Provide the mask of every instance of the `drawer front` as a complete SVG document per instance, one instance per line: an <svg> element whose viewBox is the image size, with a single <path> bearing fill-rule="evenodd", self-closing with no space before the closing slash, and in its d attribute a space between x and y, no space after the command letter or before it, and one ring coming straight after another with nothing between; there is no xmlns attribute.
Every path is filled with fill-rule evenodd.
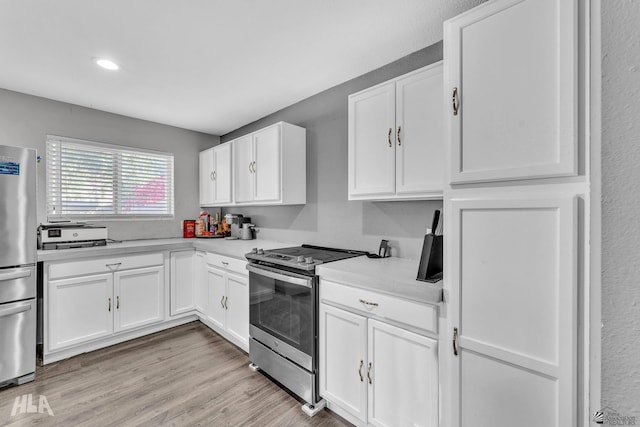
<svg viewBox="0 0 640 427"><path fill-rule="evenodd" d="M84 259L76 261L51 263L48 270L49 280L58 279L68 277L104 273L139 268L164 265L164 258L162 253L148 253L137 255Z"/></svg>
<svg viewBox="0 0 640 427"><path fill-rule="evenodd" d="M211 253L207 253L206 258L207 264L240 274L245 276L249 275L246 269L247 260L241 260L222 255Z"/></svg>
<svg viewBox="0 0 640 427"><path fill-rule="evenodd" d="M327 303L333 303L378 317L405 324L431 332L437 333L437 308L431 305L418 303L370 291L360 288L340 284L320 279L320 301Z"/></svg>

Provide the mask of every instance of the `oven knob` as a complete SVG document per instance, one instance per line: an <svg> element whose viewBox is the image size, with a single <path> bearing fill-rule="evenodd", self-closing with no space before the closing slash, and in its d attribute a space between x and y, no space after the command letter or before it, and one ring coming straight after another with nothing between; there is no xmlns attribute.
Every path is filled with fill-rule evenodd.
<svg viewBox="0 0 640 427"><path fill-rule="evenodd" d="M305 262L305 257L301 255L299 256L298 256L296 260L298 263L302 263Z"/></svg>
<svg viewBox="0 0 640 427"><path fill-rule="evenodd" d="M313 264L314 261L312 257L306 257L305 260L306 264Z"/></svg>
<svg viewBox="0 0 640 427"><path fill-rule="evenodd" d="M264 250L261 248L259 249L257 249L257 253L258 255L262 255L264 254Z"/></svg>
<svg viewBox="0 0 640 427"><path fill-rule="evenodd" d="M252 254L256 254L258 251L258 249L257 248L253 248L251 252Z"/></svg>

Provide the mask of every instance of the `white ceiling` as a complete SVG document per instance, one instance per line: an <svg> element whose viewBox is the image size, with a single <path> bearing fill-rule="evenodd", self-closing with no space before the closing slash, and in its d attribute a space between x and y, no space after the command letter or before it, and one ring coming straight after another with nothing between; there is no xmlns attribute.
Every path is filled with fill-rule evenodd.
<svg viewBox="0 0 640 427"><path fill-rule="evenodd" d="M224 134L310 96L393 61L442 39L442 21L481 2L476 0L95 0L0 0L0 88L21 92L133 117L218 135ZM120 64L122 70L111 72L98 68L91 60L95 57L107 57Z"/></svg>

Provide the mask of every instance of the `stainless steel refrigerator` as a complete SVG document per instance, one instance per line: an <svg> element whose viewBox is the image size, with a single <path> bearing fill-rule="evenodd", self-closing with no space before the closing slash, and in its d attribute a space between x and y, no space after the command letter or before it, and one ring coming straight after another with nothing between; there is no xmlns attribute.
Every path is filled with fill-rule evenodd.
<svg viewBox="0 0 640 427"><path fill-rule="evenodd" d="M36 249L37 242L36 205L36 150L14 147L0 146L0 387L10 383L21 384L33 380L35 376L36 346Z"/></svg>

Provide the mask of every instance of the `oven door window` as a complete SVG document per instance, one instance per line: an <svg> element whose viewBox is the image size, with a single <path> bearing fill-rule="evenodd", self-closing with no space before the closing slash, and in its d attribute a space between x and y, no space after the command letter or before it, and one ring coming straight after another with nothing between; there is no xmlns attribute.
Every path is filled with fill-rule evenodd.
<svg viewBox="0 0 640 427"><path fill-rule="evenodd" d="M312 354L314 335L314 293L312 288L290 283L250 272L250 320L251 324L307 354Z"/></svg>

